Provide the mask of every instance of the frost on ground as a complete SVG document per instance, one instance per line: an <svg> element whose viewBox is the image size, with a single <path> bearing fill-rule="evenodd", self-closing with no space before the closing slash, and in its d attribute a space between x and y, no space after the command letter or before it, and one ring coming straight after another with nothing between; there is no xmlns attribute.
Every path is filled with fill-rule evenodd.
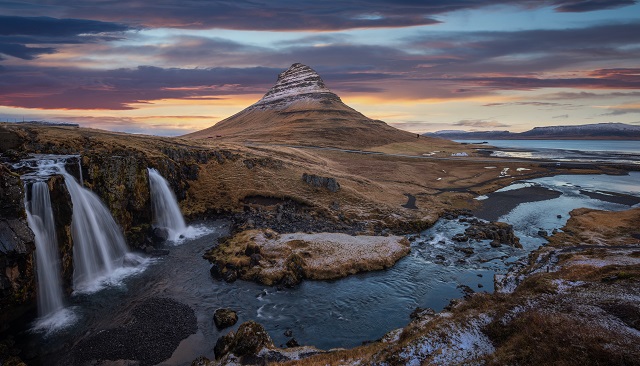
<svg viewBox="0 0 640 366"><path fill-rule="evenodd" d="M477 293L463 300L452 301L445 311L438 313L423 309L414 311L411 322L404 328L390 332L380 341L352 350L344 350L315 356L294 364L337 365L356 363L375 365L531 365L551 364L572 365L637 365L640 358L640 241L639 237L640 207L629 211L609 212L589 210L575 210L563 230L550 237L549 244L537 250L505 276L495 278L497 291L493 294ZM592 243L594 230L599 234L597 246Z"/></svg>
<svg viewBox="0 0 640 366"><path fill-rule="evenodd" d="M464 324L444 324L436 330L423 337L417 339L404 347L398 356L398 361L406 365L437 364L435 365L470 364L479 363L481 357L494 352L494 348L488 337L482 332L481 328L487 325L492 319L483 314L469 320Z"/></svg>
<svg viewBox="0 0 640 366"><path fill-rule="evenodd" d="M250 230L239 233L208 252L205 257L213 263L212 274L225 280L239 278L258 282L267 285L282 284L286 286L294 285L305 279L323 280L340 278L360 272L384 269L390 267L410 252L410 244L406 238L399 236L356 236L340 233L317 233L313 234L299 233L280 234L268 229Z"/></svg>

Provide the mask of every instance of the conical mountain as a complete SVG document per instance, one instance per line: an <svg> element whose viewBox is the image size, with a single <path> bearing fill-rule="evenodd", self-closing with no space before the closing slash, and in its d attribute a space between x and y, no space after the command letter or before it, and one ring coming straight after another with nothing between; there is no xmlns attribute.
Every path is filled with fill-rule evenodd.
<svg viewBox="0 0 640 366"><path fill-rule="evenodd" d="M218 138L227 141L280 143L285 144L329 146L347 148L360 148L378 146L396 142L415 141L417 135L394 128L381 121L371 119L343 103L341 99L326 87L321 77L311 68L298 62L279 75L276 83L259 101L240 112L219 122L212 127L186 135L187 138Z"/></svg>

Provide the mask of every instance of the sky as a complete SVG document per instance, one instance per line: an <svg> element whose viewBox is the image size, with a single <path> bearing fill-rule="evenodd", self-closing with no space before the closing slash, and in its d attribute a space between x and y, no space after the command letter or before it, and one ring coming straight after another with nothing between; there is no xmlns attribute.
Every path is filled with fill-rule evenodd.
<svg viewBox="0 0 640 366"><path fill-rule="evenodd" d="M344 0L242 0L222 1L200 0L44 0L38 1L0 0L0 121L44 120L78 123L82 126L134 133L175 136L206 128L256 102L275 83L278 74L299 61L319 72L326 85L347 104L371 118L380 119L395 127L418 133L442 130L508 130L516 133L540 126L617 122L640 125L640 4L634 0Z"/></svg>

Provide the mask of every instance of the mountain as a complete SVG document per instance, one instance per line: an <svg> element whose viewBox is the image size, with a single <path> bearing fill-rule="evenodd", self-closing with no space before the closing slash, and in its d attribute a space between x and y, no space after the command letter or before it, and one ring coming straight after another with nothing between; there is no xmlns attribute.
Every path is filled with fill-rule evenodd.
<svg viewBox="0 0 640 366"><path fill-rule="evenodd" d="M276 84L257 102L240 112L217 123L211 127L183 136L189 138L214 138L226 141L257 142L359 148L378 146L396 142L415 141L417 135L391 127L382 121L371 119L343 103L339 96L329 90L320 76L312 68L296 62L287 70L279 74Z"/></svg>
<svg viewBox="0 0 640 366"><path fill-rule="evenodd" d="M565 139L604 140L608 139L629 140L640 140L640 126L618 123L598 123L596 124L591 124L567 126L559 126L537 127L521 133L514 133L507 131L484 131L472 132L451 130L447 130L424 134L427 136L458 140L471 139L482 139L486 140L497 139Z"/></svg>

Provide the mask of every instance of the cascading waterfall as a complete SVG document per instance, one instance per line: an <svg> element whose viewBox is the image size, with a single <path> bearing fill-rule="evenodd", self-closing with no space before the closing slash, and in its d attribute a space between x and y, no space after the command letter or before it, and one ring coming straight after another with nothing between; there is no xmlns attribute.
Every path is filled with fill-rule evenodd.
<svg viewBox="0 0 640 366"><path fill-rule="evenodd" d="M35 235L36 253L36 264L38 295L37 299L39 316L43 318L51 315L64 308L61 278L61 268L58 253L58 244L55 229L55 224L47 182L38 181L31 185L31 200L26 203L26 208L28 223Z"/></svg>
<svg viewBox="0 0 640 366"><path fill-rule="evenodd" d="M61 167L67 189L71 197L73 208L72 228L74 269L73 279L74 289L80 290L94 283L100 278L110 274L116 269L123 266L128 250L123 234L108 210L95 193L79 185L77 181Z"/></svg>
<svg viewBox="0 0 640 366"><path fill-rule="evenodd" d="M180 238L187 230L187 226L180 210L178 206L176 198L168 183L156 169L148 168L151 200L154 217L154 226L167 229L169 234L168 239L174 241Z"/></svg>

